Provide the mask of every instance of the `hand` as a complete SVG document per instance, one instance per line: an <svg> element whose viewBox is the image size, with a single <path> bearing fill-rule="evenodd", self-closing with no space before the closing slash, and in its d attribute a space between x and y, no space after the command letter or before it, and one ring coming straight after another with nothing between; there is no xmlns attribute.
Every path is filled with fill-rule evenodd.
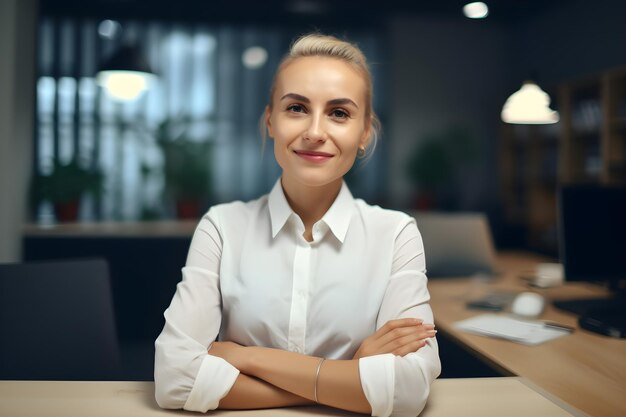
<svg viewBox="0 0 626 417"><path fill-rule="evenodd" d="M236 343L228 341L220 342L214 341L208 350L208 354L213 356L220 357L224 359L236 368L241 370L242 361L245 357L245 347Z"/></svg>
<svg viewBox="0 0 626 417"><path fill-rule="evenodd" d="M392 353L397 356L403 356L411 352L415 352L424 346L427 338L432 338L437 334L433 324L424 324L422 320L411 318L390 320L371 336L365 339L355 354L353 358L354 359L381 354Z"/></svg>

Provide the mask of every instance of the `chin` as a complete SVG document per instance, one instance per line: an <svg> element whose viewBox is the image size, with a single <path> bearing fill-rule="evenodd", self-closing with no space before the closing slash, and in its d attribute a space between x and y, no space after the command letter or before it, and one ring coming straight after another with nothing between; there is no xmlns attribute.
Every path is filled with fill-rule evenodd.
<svg viewBox="0 0 626 417"><path fill-rule="evenodd" d="M342 178L328 179L306 178L307 179L303 179L299 180L299 183L305 186L310 187L322 187L327 186L336 182L342 180Z"/></svg>
<svg viewBox="0 0 626 417"><path fill-rule="evenodd" d="M304 186L309 187L324 187L339 181L340 183L343 179L343 175L339 176L317 175L314 173L310 174L303 174L295 176L294 179L299 183Z"/></svg>
<svg viewBox="0 0 626 417"><path fill-rule="evenodd" d="M283 177L288 177L297 183L307 187L323 187L337 182L341 182L352 165L348 166L339 166L336 164L332 164L316 166L303 166L301 161L297 160L295 164L293 161L277 160L282 169Z"/></svg>

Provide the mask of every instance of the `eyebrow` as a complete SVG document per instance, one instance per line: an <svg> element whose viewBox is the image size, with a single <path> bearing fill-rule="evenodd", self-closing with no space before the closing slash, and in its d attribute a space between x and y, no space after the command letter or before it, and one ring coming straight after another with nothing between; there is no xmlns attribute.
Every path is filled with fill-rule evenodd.
<svg viewBox="0 0 626 417"><path fill-rule="evenodd" d="M339 98L333 99L328 101L327 104L334 105L352 105L358 109L359 107L354 101L348 98ZM281 101L288 98L297 100L306 103L310 103L310 100L306 97L299 94L293 93L288 93L281 97Z"/></svg>

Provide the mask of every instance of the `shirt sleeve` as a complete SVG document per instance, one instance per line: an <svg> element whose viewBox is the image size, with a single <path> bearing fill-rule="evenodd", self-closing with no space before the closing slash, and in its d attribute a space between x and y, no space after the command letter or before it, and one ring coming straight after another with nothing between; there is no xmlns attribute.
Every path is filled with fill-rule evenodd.
<svg viewBox="0 0 626 417"><path fill-rule="evenodd" d="M212 208L201 220L195 231L190 247L185 267L182 270L182 281L178 283L175 294L168 309L164 312L165 324L155 343L155 366L154 373L156 402L162 407L204 412L217 408L220 399L228 393L240 372L223 359L208 354L207 350L218 334L221 322L221 296L219 288L219 269L223 242L219 232L215 213Z"/></svg>
<svg viewBox="0 0 626 417"><path fill-rule="evenodd" d="M438 377L441 371L436 338L430 338L424 347L403 357L388 354L361 358L359 362L360 378L365 395L372 408L372 416L417 416L425 406L432 382ZM427 288L427 283L423 243L414 219L410 218L403 222L395 240L394 253L391 275L378 316L376 328L380 329L388 320L412 317L421 319L426 323L434 323L433 314L428 302L430 298Z"/></svg>

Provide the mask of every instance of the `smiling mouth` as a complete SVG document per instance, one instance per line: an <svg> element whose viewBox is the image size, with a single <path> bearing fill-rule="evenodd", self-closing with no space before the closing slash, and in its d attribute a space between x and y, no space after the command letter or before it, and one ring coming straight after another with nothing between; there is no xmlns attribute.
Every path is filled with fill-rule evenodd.
<svg viewBox="0 0 626 417"><path fill-rule="evenodd" d="M313 151L295 150L294 153L300 157L308 161L313 162L323 162L328 160L334 156L334 155L327 153L323 152Z"/></svg>

